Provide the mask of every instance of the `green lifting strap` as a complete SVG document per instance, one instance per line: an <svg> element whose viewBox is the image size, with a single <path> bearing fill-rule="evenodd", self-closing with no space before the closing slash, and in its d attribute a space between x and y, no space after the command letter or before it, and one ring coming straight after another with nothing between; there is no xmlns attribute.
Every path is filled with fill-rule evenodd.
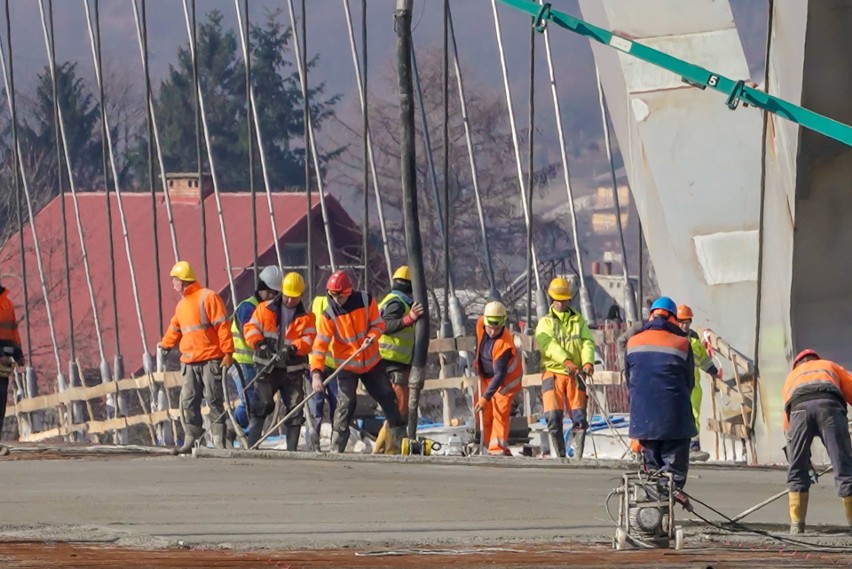
<svg viewBox="0 0 852 569"><path fill-rule="evenodd" d="M503 4L532 16L535 30L542 32L549 22L605 45L609 46L679 75L685 83L703 90L708 87L727 95L726 105L733 110L741 103L758 107L852 147L852 126L845 124L749 86L743 80L737 81L621 36L559 11L552 9L550 3L540 4L532 0L500 0Z"/></svg>

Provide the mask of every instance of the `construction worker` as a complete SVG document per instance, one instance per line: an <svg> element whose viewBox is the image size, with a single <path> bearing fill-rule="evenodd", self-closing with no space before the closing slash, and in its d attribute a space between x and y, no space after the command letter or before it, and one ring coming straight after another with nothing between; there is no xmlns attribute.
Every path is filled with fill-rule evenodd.
<svg viewBox="0 0 852 569"><path fill-rule="evenodd" d="M274 393L279 392L286 414L291 411L305 398L304 385L308 367L308 357L316 335L315 318L312 312L306 311L302 302L305 285L303 277L299 273L291 272L285 275L280 285L281 293L273 299L262 303L257 307L244 330L245 340L254 351L255 365L268 369L272 359L277 359L267 374L257 378L255 385L258 397L257 409L252 409L247 436L250 445L254 445L260 437L264 421L275 410ZM304 413L297 413L285 422L287 450L296 452L302 426L305 422Z"/></svg>
<svg viewBox="0 0 852 569"><path fill-rule="evenodd" d="M693 312L689 305L681 304L677 306L677 320L682 330L686 333L689 340L695 363L694 377L695 381L691 396L691 403L697 431L700 433L700 414L703 391L701 385L701 371L705 372L714 378L722 379L723 375L721 369L716 368L702 341L696 332L690 328L694 317ZM709 454L701 450L698 435L690 443L690 461L705 461L709 458Z"/></svg>
<svg viewBox="0 0 852 569"><path fill-rule="evenodd" d="M409 387L408 382L413 357L415 336L414 325L423 313L423 306L418 302L413 302L410 270L408 266L401 266L393 273L391 290L378 305L381 316L385 324L385 332L379 339L379 351L386 372L396 396L399 412L404 422L408 420ZM388 435L387 421L377 437L373 452L378 453L385 452Z"/></svg>
<svg viewBox="0 0 852 569"><path fill-rule="evenodd" d="M676 319L677 307L669 297L660 297L651 305L650 318L639 332L628 340L625 376L630 394L630 437L641 444L646 470L651 472L664 471L671 473L676 489L682 489L687 479L690 441L697 433L690 400L695 378L693 354L686 333L679 327ZM688 499L681 493L677 493L674 498L688 508Z"/></svg>
<svg viewBox="0 0 852 569"><path fill-rule="evenodd" d="M22 368L25 364L14 306L9 296L9 291L0 284L0 433L2 433L2 428L5 415L9 378L14 372L13 363ZM0 457L9 454L9 449L0 444Z"/></svg>
<svg viewBox="0 0 852 569"><path fill-rule="evenodd" d="M815 437L820 437L828 454L833 468L837 493L843 499L847 522L852 530L852 450L847 421L847 404L852 404L852 375L841 366L831 361L823 359L813 350L807 349L798 354L793 361L792 370L786 379L783 388L784 411L784 425L787 441L789 507L791 522L790 533L796 534L804 532L811 481L811 445Z"/></svg>
<svg viewBox="0 0 852 569"><path fill-rule="evenodd" d="M320 435L326 399L329 404L329 415L332 421L337 407L338 385L336 380L331 380L320 393L315 393L308 404L308 409L311 420L310 447L316 451L320 451ZM312 303L312 312L317 320L328 307L330 298L325 294L316 296ZM336 368L336 364L333 358L327 357L325 361L325 367L323 371L323 380L333 373ZM331 344L335 343L332 338Z"/></svg>
<svg viewBox="0 0 852 569"><path fill-rule="evenodd" d="M506 307L501 302L491 301L484 308L483 315L477 320L476 329L477 340L474 367L479 376L479 396L474 408L474 415L478 417L482 412L481 437L481 448L491 454L512 456L508 446L508 440L510 429L510 414L514 397L521 390L522 371L521 358L515 346L513 336L506 327L507 317Z"/></svg>
<svg viewBox="0 0 852 569"><path fill-rule="evenodd" d="M236 309L231 329L235 347L234 358L236 365L232 367L231 374L237 388L241 403L234 412L234 416L239 426L244 429L248 429L251 410L259 406L254 380L256 376L256 368L254 362L254 350L245 340L243 336L244 327L248 324L257 306L261 303L272 299L281 292L283 273L278 266L267 266L261 270L257 287L253 295L239 303ZM235 434L228 428L228 440L232 442Z"/></svg>
<svg viewBox="0 0 852 569"><path fill-rule="evenodd" d="M200 285L190 264L185 261L178 261L170 271L174 289L182 295L170 324L159 345L165 355L179 342L183 380L180 396L182 422L185 433L184 444L173 452L177 454L188 454L204 432L201 413L201 400L206 398L210 413L210 429L215 448L225 448L225 418L222 379L223 370L233 365L234 344L224 302L217 293Z"/></svg>
<svg viewBox="0 0 852 569"><path fill-rule="evenodd" d="M588 427L586 412L587 399L585 382L577 373L581 370L590 377L594 371L595 346L593 337L583 316L569 306L573 296L570 285L564 277L555 277L547 288L551 303L548 314L539 321L535 333L536 342L541 355L541 364L544 369L542 380L542 391L543 407L551 442L552 456L565 457L566 453L563 431L564 410L568 407L572 421L574 457L578 459L582 457L586 431Z"/></svg>
<svg viewBox="0 0 852 569"><path fill-rule="evenodd" d="M328 357L335 359L338 366L337 374L339 403L334 416L331 446L332 452L344 452L349 436L349 425L355 410L357 382L360 378L367 391L380 405L391 428L393 448L398 448L405 431L405 425L399 413L395 394L385 373L378 349L378 340L385 328L374 299L366 291L355 291L347 272L337 270L329 278L326 287L330 302L317 321L317 334L310 357L310 366L312 373L312 387L317 394L323 391L323 374Z"/></svg>

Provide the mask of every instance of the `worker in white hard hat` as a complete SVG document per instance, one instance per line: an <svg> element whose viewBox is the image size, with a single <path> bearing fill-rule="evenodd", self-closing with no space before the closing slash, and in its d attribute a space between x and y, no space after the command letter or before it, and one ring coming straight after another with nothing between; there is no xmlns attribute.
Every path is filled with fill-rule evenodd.
<svg viewBox="0 0 852 569"><path fill-rule="evenodd" d="M283 272L278 266L265 266L258 275L258 280L254 294L240 302L237 306L231 327L235 347L234 358L236 363L231 372L241 403L234 412L234 416L239 426L243 429L247 429L249 425L249 418L253 408L259 408L254 380L256 376L256 370L253 358L254 350L247 344L243 335L243 329L250 320L255 310L260 303L271 299L280 294L283 276ZM232 444L236 434L230 428L227 437Z"/></svg>
<svg viewBox="0 0 852 569"><path fill-rule="evenodd" d="M479 377L478 398L474 407L474 416L481 414L481 447L483 453L512 456L508 446L510 427L510 414L514 397L522 389L522 371L521 358L514 343L513 337L507 326L507 309L501 302L493 301L486 304L482 316L477 320L476 331L477 342L474 367Z"/></svg>

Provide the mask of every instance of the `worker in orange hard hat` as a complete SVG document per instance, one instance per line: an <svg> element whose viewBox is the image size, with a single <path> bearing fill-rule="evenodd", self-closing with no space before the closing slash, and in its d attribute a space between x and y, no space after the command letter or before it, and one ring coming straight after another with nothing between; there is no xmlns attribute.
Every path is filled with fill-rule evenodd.
<svg viewBox="0 0 852 569"><path fill-rule="evenodd" d="M332 452L344 452L349 436L349 425L355 410L357 384L360 379L368 393L378 402L391 428L392 443L397 449L404 434L405 426L398 409L395 394L385 373L378 347L378 341L385 329L385 324L380 315L375 301L368 292L355 290L346 271L337 271L329 277L326 287L330 302L317 321L317 333L310 356L313 389L315 393L323 393L323 375L326 359L333 358L338 366L338 405L335 412L331 445Z"/></svg>
<svg viewBox="0 0 852 569"><path fill-rule="evenodd" d="M514 397L521 389L522 372L521 359L515 346L513 337L507 328L507 309L501 302L493 301L485 306L483 314L477 321L476 330L477 341L474 367L479 376L479 397L474 407L474 414L482 413L481 437L481 449L491 454L512 456L508 446L508 440L510 429L510 415Z"/></svg>
<svg viewBox="0 0 852 569"><path fill-rule="evenodd" d="M572 443L575 458L582 458L586 431L589 426L586 413L587 399L585 382L578 372L591 376L594 372L595 350L594 339L584 317L569 306L574 294L568 282L564 277L556 277L551 282L547 291L551 301L549 313L538 322L535 333L536 342L541 355L541 364L544 369L542 377L542 395L544 412L550 436L552 457L566 457L566 450L563 435L563 421L565 409L569 409L572 422Z"/></svg>
<svg viewBox="0 0 852 569"><path fill-rule="evenodd" d="M847 422L847 404L852 404L852 374L836 363L822 358L814 350L808 349L799 353L793 361L792 369L783 386L784 420L787 442L786 450L789 466L787 479L789 507L791 522L790 533L795 534L804 532L811 481L811 446L815 437L821 438L833 467L837 493L843 499L848 526L852 529L852 449Z"/></svg>
<svg viewBox="0 0 852 569"><path fill-rule="evenodd" d="M0 429L2 426L5 415L9 378L13 374L15 365L22 367L25 363L14 306L9 296L9 291L0 284ZM0 457L10 453L7 447L0 445Z"/></svg>
<svg viewBox="0 0 852 569"><path fill-rule="evenodd" d="M687 335L694 356L695 372L695 384L691 393L691 402L697 430L700 434L700 414L703 391L701 385L701 371L705 372L714 378L722 379L722 370L716 367L697 333L691 327L694 315L692 310L688 305L678 304L676 317L681 328ZM701 450L698 435L691 441L690 452L690 461L704 461L709 458L709 454Z"/></svg>
<svg viewBox="0 0 852 569"><path fill-rule="evenodd" d="M188 454L203 434L201 407L202 397L206 398L212 422L210 429L215 447L225 448L225 417L222 378L223 370L233 364L234 345L228 316L222 298L215 292L200 285L192 268L187 261L178 261L170 272L174 289L182 294L168 328L158 346L166 353L179 343L183 380L180 396L182 422L185 433L184 444L173 452L177 454Z"/></svg>

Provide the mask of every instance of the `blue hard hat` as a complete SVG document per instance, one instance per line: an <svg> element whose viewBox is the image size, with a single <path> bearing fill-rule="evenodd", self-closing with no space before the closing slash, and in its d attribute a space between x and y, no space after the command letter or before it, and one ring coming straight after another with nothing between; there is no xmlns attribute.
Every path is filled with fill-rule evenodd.
<svg viewBox="0 0 852 569"><path fill-rule="evenodd" d="M676 315L677 309L676 303L670 298L666 296L662 296L657 299L652 305L650 309L652 313L656 310L664 310Z"/></svg>

